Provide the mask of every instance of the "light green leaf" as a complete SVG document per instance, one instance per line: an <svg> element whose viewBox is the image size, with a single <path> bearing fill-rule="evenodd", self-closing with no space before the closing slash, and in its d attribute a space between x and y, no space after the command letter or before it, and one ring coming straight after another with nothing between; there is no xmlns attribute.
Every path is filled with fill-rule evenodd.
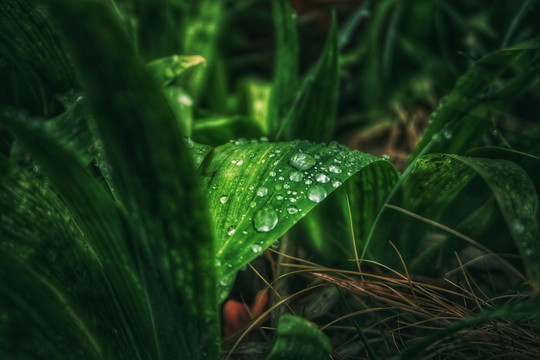
<svg viewBox="0 0 540 360"><path fill-rule="evenodd" d="M272 347L265 360L273 360L283 359L294 360L324 360L328 359L332 348L329 338L324 333L319 330L315 324L301 317L286 314L281 316Z"/></svg>
<svg viewBox="0 0 540 360"><path fill-rule="evenodd" d="M206 166L200 169L206 186L216 237L216 248L218 279L224 279L229 277L260 254L292 226L356 172L381 159L336 145L319 145L304 141L274 143L240 140L239 141L215 148L213 153Z"/></svg>
<svg viewBox="0 0 540 360"><path fill-rule="evenodd" d="M187 70L201 64L205 65L206 61L202 56L196 55L192 56L173 55L153 60L146 65L148 69L154 76L161 86L165 87Z"/></svg>

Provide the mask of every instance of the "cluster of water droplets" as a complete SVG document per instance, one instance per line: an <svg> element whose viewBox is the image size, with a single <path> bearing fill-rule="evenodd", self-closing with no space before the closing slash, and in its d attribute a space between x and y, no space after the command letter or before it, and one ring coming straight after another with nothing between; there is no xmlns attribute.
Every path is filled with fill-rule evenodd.
<svg viewBox="0 0 540 360"><path fill-rule="evenodd" d="M241 152L239 148L235 148L229 161L233 168L229 167L229 171L250 171L253 162L257 162L253 170L258 166L269 167L264 185L250 184L243 175L238 176L237 193L221 193L216 196L222 209L226 209L238 200L245 198L249 208L238 212L244 215L227 214L231 217L223 227L227 236L240 235L237 241L245 240L244 236L249 235L250 229L243 222L246 213L254 210L253 217L247 220L251 226L251 230L260 233L268 233L275 229L284 218L290 216L305 216L310 207L307 201L314 203L321 203L333 189L340 187L345 176L351 176L358 168L360 153L350 151L344 147L335 143L325 147L306 149L300 141L292 142L288 147L272 148L257 160L256 156L261 153L255 148L250 152L247 146L256 143L261 144L267 142L267 139L255 140L238 139L231 144L247 150ZM264 244L253 244L250 249L256 254L262 252ZM219 186L214 186L211 191L218 191ZM290 151L294 147L298 151ZM233 195L235 200L231 203Z"/></svg>

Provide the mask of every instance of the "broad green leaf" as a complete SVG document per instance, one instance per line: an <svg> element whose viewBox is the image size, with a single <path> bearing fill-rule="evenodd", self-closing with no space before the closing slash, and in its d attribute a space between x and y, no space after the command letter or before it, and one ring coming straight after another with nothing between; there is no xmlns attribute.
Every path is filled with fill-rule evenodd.
<svg viewBox="0 0 540 360"><path fill-rule="evenodd" d="M155 77L159 84L165 87L187 70L201 64L206 64L205 60L202 56L196 55L192 56L173 55L153 60L146 65L148 69Z"/></svg>
<svg viewBox="0 0 540 360"><path fill-rule="evenodd" d="M5 56L18 66L34 72L47 83L46 86L50 86L53 93L57 91L63 92L73 87L76 83L73 69L66 54L61 47L58 35L42 11L35 7L34 2L29 0L5 0L0 3L0 44L0 55Z"/></svg>
<svg viewBox="0 0 540 360"><path fill-rule="evenodd" d="M538 292L540 288L540 265L538 261L540 254L540 231L537 219L539 199L533 183L525 171L515 163L505 160L498 160L461 157L454 155L454 158L466 164L480 175L490 188L498 204L510 232L519 251L532 287Z"/></svg>
<svg viewBox="0 0 540 360"><path fill-rule="evenodd" d="M39 359L69 359L74 358L97 359L141 359L143 348L133 341L126 312L116 300L116 296L107 284L111 281L103 273L104 268L93 249L84 237L73 217L56 195L31 175L11 163L5 157L0 157L0 259L0 353L4 359L26 358Z"/></svg>
<svg viewBox="0 0 540 360"><path fill-rule="evenodd" d="M274 73L271 95L268 111L268 126L264 127L266 135L273 135L277 133L292 105L299 86L299 51L298 38L296 26L296 14L289 0L277 0L272 2L272 6L274 23L274 28L276 43Z"/></svg>
<svg viewBox="0 0 540 360"><path fill-rule="evenodd" d="M463 153L478 143L482 133L489 129L489 105L482 100L488 87L509 68L513 65L529 50L535 50L540 48L540 39L536 38L514 47L497 51L489 54L479 60L462 76L458 80L452 92L442 99L436 111L432 114L430 123L419 143L410 157L410 161L414 160L428 148L430 152L442 152Z"/></svg>
<svg viewBox="0 0 540 360"><path fill-rule="evenodd" d="M293 104L282 123L276 138L288 140L300 137L307 140L319 142L332 140L333 136L338 95L338 57L339 59L337 24L334 14L332 23L323 52L315 70L308 75Z"/></svg>
<svg viewBox="0 0 540 360"><path fill-rule="evenodd" d="M349 260L355 256L354 243L358 250L363 248L372 225L386 198L397 182L398 174L393 165L387 161L377 161L365 167L360 171L352 176L346 183L329 197L327 201L314 209L300 222L294 237L307 238L304 245L309 251L314 262L329 267L349 268L356 265ZM354 242L351 235L354 234Z"/></svg>
<svg viewBox="0 0 540 360"><path fill-rule="evenodd" d="M293 360L327 360L332 349L329 338L324 333L319 330L315 324L301 317L286 314L280 317L279 323L270 352L266 358L268 360L288 359Z"/></svg>
<svg viewBox="0 0 540 360"><path fill-rule="evenodd" d="M71 2L51 0L51 14L56 20L65 38L66 44L77 69L109 163L113 169L112 178L122 204L126 210L129 223L130 247L135 254L134 258L153 320L153 333L150 337L156 344L160 358L166 359L183 357L196 358L218 358L219 350L217 344L219 336L215 274L211 260L214 256L213 244L204 197L201 193L191 157L183 141L179 126L161 94L159 85L147 71L116 14L100 2L90 1Z"/></svg>
<svg viewBox="0 0 540 360"><path fill-rule="evenodd" d="M13 133L40 166L57 193L62 197L74 218L81 228L90 248L95 252L110 285L121 299L121 305L129 320L137 323L136 329L129 329L141 348L141 352L155 353L154 345L151 341L152 327L151 315L147 312L148 304L139 280L129 242L130 238L123 214L110 195L87 171L76 155L65 150L49 137L44 136L40 130L29 128L22 123L7 116L1 116L0 123Z"/></svg>
<svg viewBox="0 0 540 360"><path fill-rule="evenodd" d="M319 145L304 141L276 143L240 140L235 142L215 148L206 165L200 168L207 191L216 239L216 263L219 279L224 279L229 277L260 254L313 208L355 173L381 159L336 145Z"/></svg>
<svg viewBox="0 0 540 360"><path fill-rule="evenodd" d="M530 177L521 167L507 160L463 157L456 155L431 154L420 158L411 174L403 183L401 198L396 199L398 205L409 211L432 220L440 222L452 228L457 227L474 232L465 235L481 235L493 225L493 216L497 216L489 202L490 194L493 194L507 230L519 250L532 286L539 287L539 273L537 258L540 245L540 234L537 221L538 203L538 196ZM381 241L389 239L396 243L405 261L410 262L410 271L425 272L427 267L432 271L438 255L446 259L454 252L469 244L452 237L442 242L454 242L446 247L445 243L422 244L423 238L430 230L430 226L418 221L388 214L378 228L379 244L372 244L375 257L388 265L392 262L398 263L397 259L384 253L388 247ZM482 236L474 239L486 247L496 250L494 246L505 241L504 233L494 234L495 238ZM470 224L475 218L477 222L473 228ZM430 247L436 247L442 252L436 252ZM479 175L482 182L474 175Z"/></svg>

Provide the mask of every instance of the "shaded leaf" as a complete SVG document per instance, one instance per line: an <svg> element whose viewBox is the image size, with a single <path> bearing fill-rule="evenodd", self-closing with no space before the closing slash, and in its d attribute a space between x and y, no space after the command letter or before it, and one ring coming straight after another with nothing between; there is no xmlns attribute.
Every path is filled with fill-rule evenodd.
<svg viewBox="0 0 540 360"><path fill-rule="evenodd" d="M523 56L529 50L535 50L540 48L540 39L536 38L511 48L501 50L488 54L479 60L463 75L459 78L452 92L442 99L436 111L431 116L431 121L418 145L408 160L412 161L429 149L429 152L440 152L463 153L479 142L481 135L489 129L489 106L483 99L485 92L492 83Z"/></svg>
<svg viewBox="0 0 540 360"><path fill-rule="evenodd" d="M316 68L308 75L286 117L282 123L276 138L289 140L300 137L312 141L320 142L329 140L333 138L338 95L338 61L339 55L337 26L334 14L332 23L324 49Z"/></svg>
<svg viewBox="0 0 540 360"><path fill-rule="evenodd" d="M296 26L296 14L289 0L277 0L272 2L275 38L276 43L274 73L271 96L268 112L268 126L265 127L266 134L273 135L277 133L292 105L298 89L299 83L299 48L297 31Z"/></svg>
<svg viewBox="0 0 540 360"><path fill-rule="evenodd" d="M212 238L209 227L204 225L208 221L205 203L194 171L191 157L183 141L179 127L160 92L160 88L143 64L116 14L103 3L91 1L70 2L53 1L51 11L65 37L66 43L78 71L105 150L107 160L112 168L112 179L129 221L130 245L153 320L153 331L146 336L155 344L160 358L215 358L219 352L217 344L219 337L218 319L213 266L209 261L214 255Z"/></svg>
<svg viewBox="0 0 540 360"><path fill-rule="evenodd" d="M315 324L301 317L286 314L281 317L271 350L265 360L287 359L294 360L327 360L332 349L330 341L326 335L319 330Z"/></svg>
<svg viewBox="0 0 540 360"><path fill-rule="evenodd" d="M103 268L94 251L87 242L72 216L55 194L31 175L12 164L5 157L0 157L0 206L2 213L0 220L0 274L2 286L0 290L0 354L4 353L3 358L62 359L80 358L89 359L140 359L143 354L130 333L129 322L125 315L126 308L122 308L116 300L116 296L108 285L109 279L102 273Z"/></svg>

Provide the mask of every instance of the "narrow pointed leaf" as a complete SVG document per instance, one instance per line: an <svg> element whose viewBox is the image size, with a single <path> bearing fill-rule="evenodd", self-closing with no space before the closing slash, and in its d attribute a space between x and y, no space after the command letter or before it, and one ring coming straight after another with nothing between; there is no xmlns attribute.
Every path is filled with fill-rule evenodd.
<svg viewBox="0 0 540 360"><path fill-rule="evenodd" d="M381 159L336 145L326 146L303 141L273 143L242 140L215 148L213 153L206 167L200 168L207 190L216 237L217 251L217 269L219 279L227 278L259 255L293 225L356 172Z"/></svg>
<svg viewBox="0 0 540 360"><path fill-rule="evenodd" d="M337 25L335 15L334 17L323 52L314 72L309 74L297 95L293 105L282 123L282 127L277 135L278 139L290 140L296 138L301 138L317 142L328 141L333 138L338 95L338 61L339 57Z"/></svg>
<svg viewBox="0 0 540 360"><path fill-rule="evenodd" d="M296 26L296 14L289 0L277 0L272 2L272 6L274 22L275 39L276 43L274 73L271 96L268 112L268 125L263 128L270 130L265 134L276 134L292 105L299 85L299 48L297 31Z"/></svg>
<svg viewBox="0 0 540 360"><path fill-rule="evenodd" d="M479 60L462 76L458 79L454 88L440 103L437 111L432 114L430 123L418 145L410 157L410 162L415 159L429 146L429 152L444 152L463 153L478 143L481 134L490 129L486 125L489 120L487 104L481 101L490 85L509 68L514 64L528 51L540 48L540 39L536 38L511 48L501 50L488 54Z"/></svg>
<svg viewBox="0 0 540 360"><path fill-rule="evenodd" d="M289 359L290 360L324 360L328 359L332 348L329 338L324 333L319 330L315 324L301 317L286 314L281 317L272 347L266 359L267 360Z"/></svg>

